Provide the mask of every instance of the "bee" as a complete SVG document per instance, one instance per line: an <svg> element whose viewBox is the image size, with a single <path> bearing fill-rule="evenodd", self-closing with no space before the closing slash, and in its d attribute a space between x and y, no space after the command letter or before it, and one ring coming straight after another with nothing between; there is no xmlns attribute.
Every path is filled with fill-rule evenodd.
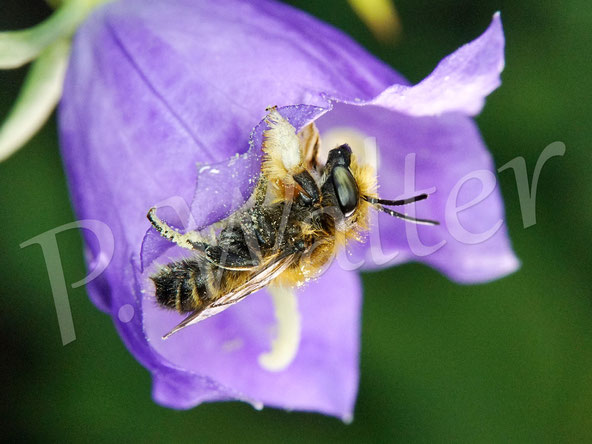
<svg viewBox="0 0 592 444"><path fill-rule="evenodd" d="M429 197L424 194L401 200L380 199L377 194L376 174L370 165L360 165L347 142L330 150L325 162L319 162L320 136L313 122L299 133L280 113L275 106L268 109L265 121L268 127L264 133L262 166L258 184L246 205L218 225L216 234L208 240L195 230L183 234L168 225L157 216L155 207L150 209L147 216L153 227L165 238L194 252L193 257L170 263L151 276L155 289L156 301L163 307L189 315L163 338L222 311L265 286L297 287L314 278L329 264L338 251L352 239L359 240L368 228L369 211L374 209L413 223L437 225L435 221L414 218L388 208L420 201Z"/></svg>

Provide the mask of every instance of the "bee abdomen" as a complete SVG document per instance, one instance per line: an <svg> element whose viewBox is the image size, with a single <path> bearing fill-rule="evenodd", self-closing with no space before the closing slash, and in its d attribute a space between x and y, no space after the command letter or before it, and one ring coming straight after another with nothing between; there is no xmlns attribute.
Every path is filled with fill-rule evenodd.
<svg viewBox="0 0 592 444"><path fill-rule="evenodd" d="M170 308L182 313L194 311L199 308L202 303L210 297L210 291L207 277L210 268L207 263L202 263L192 260L185 260L170 264L165 267L159 272L151 277L156 289L155 293L157 301L160 305Z"/></svg>

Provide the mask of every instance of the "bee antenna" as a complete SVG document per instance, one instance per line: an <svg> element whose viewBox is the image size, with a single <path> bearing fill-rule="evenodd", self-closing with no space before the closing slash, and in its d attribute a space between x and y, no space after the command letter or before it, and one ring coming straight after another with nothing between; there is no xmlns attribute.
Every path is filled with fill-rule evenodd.
<svg viewBox="0 0 592 444"><path fill-rule="evenodd" d="M362 196L362 198L370 203L378 210L400 219L417 224L435 226L439 225L439 222L433 220L417 218L392 210L383 206L383 204L392 205L402 205L415 202L427 198L428 194L422 194L408 199L392 201L390 200L384 200L367 196Z"/></svg>
<svg viewBox="0 0 592 444"><path fill-rule="evenodd" d="M406 221L421 225L437 226L440 223L437 221L427 219L415 218L402 213L397 212L393 210L383 207L382 205L374 204L375 208L392 216L398 218L402 219Z"/></svg>
<svg viewBox="0 0 592 444"><path fill-rule="evenodd" d="M378 210L386 213L392 216L417 224L434 226L439 225L439 222L427 219L415 218L384 207L383 205L396 206L404 205L427 199L426 198L430 195L423 193L410 198L398 200L389 200L376 198L364 195L362 198L374 206Z"/></svg>
<svg viewBox="0 0 592 444"><path fill-rule="evenodd" d="M378 204L392 206L398 206L405 205L419 201L427 199L429 195L425 193L423 193L413 197L405 199L397 200L390 200L375 198L367 196L362 196L365 200L374 205Z"/></svg>

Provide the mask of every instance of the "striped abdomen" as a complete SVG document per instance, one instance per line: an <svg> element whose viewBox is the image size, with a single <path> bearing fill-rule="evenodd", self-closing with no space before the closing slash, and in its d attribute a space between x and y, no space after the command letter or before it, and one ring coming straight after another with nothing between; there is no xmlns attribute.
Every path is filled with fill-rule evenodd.
<svg viewBox="0 0 592 444"><path fill-rule="evenodd" d="M191 312L206 304L217 293L212 286L213 280L212 265L205 261L193 259L186 259L180 261L171 263L164 267L156 274L151 277L156 289L155 295L158 303L166 307L177 310L179 312Z"/></svg>

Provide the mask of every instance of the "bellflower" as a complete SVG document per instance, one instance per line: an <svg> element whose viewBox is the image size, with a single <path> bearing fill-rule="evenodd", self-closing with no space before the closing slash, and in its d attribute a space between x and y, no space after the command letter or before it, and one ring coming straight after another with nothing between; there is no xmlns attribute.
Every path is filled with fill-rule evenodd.
<svg viewBox="0 0 592 444"><path fill-rule="evenodd" d="M444 59L426 79L414 86L339 31L298 10L274 1L124 0L102 6L91 15L75 36L59 114L61 145L77 217L102 220L111 228L115 241L114 257L104 272L87 286L93 302L111 316L128 349L152 374L155 401L174 408L188 408L205 401L242 400L254 405L316 411L348 419L352 415L358 383L361 298L362 287L353 263L370 270L414 259L435 267L455 281L467 283L488 281L514 271L518 266L503 224L503 204L495 183L494 166L472 117L482 109L485 97L500 84L504 42L501 21L497 14L484 34ZM327 143L335 134L361 140L374 136L378 150L378 176L380 196L392 199L427 189L431 198L416 205L418 216L441 221L438 227L417 227L381 213L374 222L369 241L352 247L345 266L336 262L319 278L298 291L301 340L293 362L283 371L271 372L260 365L257 357L269 350L274 336L274 308L266 290L259 291L222 313L182 331L165 341L160 338L183 317L157 306L148 277L156 265L179 257L180 249L157 237L146 219L147 209L162 202L162 218L179 227L203 228L229 215L248 198L259 172L265 108L278 105L283 116L299 129L314 120ZM94 234L86 233L87 257L91 269L102 257Z"/></svg>

